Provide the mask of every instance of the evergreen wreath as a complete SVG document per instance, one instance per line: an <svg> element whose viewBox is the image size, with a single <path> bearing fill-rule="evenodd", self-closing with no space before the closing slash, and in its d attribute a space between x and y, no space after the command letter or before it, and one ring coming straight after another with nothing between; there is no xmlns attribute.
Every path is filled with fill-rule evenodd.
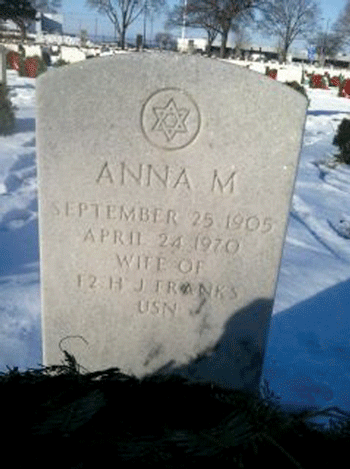
<svg viewBox="0 0 350 469"><path fill-rule="evenodd" d="M106 467L196 468L215 463L221 468L259 468L265 464L270 468L292 468L307 469L337 467L347 458L350 429L350 416L335 407L319 411L306 411L293 414L282 412L266 381L262 389L264 397L260 398L247 392L226 390L208 383L191 382L176 376L155 375L141 380L121 373L118 368L84 374L73 356L64 351L66 361L61 365L20 372L15 368L0 375L0 394L6 409L2 418L3 435L2 439L3 457L8 457L10 464L22 468L30 462L37 468L52 466L72 469ZM331 417L331 427L327 429L309 420L318 415Z"/></svg>

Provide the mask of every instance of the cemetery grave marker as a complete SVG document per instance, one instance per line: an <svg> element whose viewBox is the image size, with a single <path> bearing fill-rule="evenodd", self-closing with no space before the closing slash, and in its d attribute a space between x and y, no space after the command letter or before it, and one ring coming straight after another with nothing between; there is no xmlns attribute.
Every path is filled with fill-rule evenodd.
<svg viewBox="0 0 350 469"><path fill-rule="evenodd" d="M43 74L37 82L40 229L44 364L60 364L63 349L73 354L79 363L90 371L117 366L124 372L141 377L158 370L177 371L227 386L258 391L269 323L301 141L307 103L301 94L260 74L226 63L201 57L159 54L128 54L84 62Z"/></svg>

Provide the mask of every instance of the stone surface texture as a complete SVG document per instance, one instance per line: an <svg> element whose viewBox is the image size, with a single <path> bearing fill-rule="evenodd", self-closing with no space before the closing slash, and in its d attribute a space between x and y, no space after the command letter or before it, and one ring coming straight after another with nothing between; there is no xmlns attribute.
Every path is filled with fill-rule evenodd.
<svg viewBox="0 0 350 469"><path fill-rule="evenodd" d="M43 310L43 348L45 365L59 364L63 359L62 350L73 353L80 364L90 371L118 366L123 371L141 377L154 372L177 372L198 379L211 380L223 386L249 389L255 392L258 388L281 255L301 143L307 103L301 94L260 74L218 60L170 53L143 53L96 59L48 72L38 79L37 90L38 118L37 127L38 145L41 267Z"/></svg>

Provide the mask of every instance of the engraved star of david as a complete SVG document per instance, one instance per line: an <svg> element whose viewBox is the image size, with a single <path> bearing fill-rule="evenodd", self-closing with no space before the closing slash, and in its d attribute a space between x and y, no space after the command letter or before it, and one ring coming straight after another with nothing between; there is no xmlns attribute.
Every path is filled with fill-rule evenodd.
<svg viewBox="0 0 350 469"><path fill-rule="evenodd" d="M185 121L190 111L188 109L182 108L178 109L175 102L172 97L164 108L158 107L153 107L153 111L157 118L157 120L152 130L157 131L163 131L169 143L174 137L178 133L184 133L188 132Z"/></svg>

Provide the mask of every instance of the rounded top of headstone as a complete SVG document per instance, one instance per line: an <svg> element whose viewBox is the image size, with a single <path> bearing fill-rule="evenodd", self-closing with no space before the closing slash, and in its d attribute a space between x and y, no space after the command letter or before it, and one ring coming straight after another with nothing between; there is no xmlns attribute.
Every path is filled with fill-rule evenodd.
<svg viewBox="0 0 350 469"><path fill-rule="evenodd" d="M198 55L190 55L169 51L153 51L140 53L126 52L117 54L113 56L100 57L96 57L92 59L78 62L54 70L50 70L38 78L39 81L45 80L53 74L64 74L77 73L77 69L84 71L99 69L103 68L105 70L119 68L122 63L130 63L134 62L139 72L143 67L147 69L149 81L153 79L157 80L159 69L168 69L168 75L178 81L178 77L173 74L172 63L178 70L191 71L197 75L197 82L200 73L206 72L210 77L213 72L213 77L218 78L218 74L232 73L242 77L242 80L254 77L256 82L263 82L271 87L284 88L282 83L277 81L273 81L268 77L258 72L222 59L215 59ZM303 99L298 92L288 87L288 93ZM124 87L127 83L121 83Z"/></svg>

